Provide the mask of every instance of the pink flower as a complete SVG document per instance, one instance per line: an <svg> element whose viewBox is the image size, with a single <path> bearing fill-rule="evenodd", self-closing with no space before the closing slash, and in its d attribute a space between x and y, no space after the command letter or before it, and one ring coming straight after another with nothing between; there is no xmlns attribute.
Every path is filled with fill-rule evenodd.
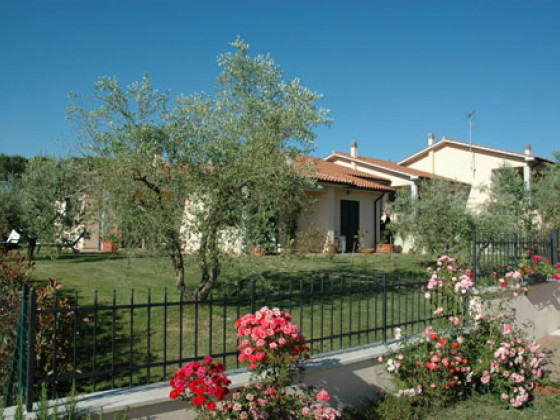
<svg viewBox="0 0 560 420"><path fill-rule="evenodd" d="M488 375L481 377L481 382L484 384L488 384L490 381L490 376Z"/></svg>
<svg viewBox="0 0 560 420"><path fill-rule="evenodd" d="M442 307L438 307L434 312L435 315L442 315L444 310Z"/></svg>
<svg viewBox="0 0 560 420"><path fill-rule="evenodd" d="M324 389L320 389L316 397L317 400L320 401L328 402L330 401L330 397L329 395Z"/></svg>
<svg viewBox="0 0 560 420"><path fill-rule="evenodd" d="M513 329L513 327L512 326L508 324L504 324L503 331L503 335L507 335L511 333Z"/></svg>
<svg viewBox="0 0 560 420"><path fill-rule="evenodd" d="M460 320L456 317L454 316L450 316L449 319L449 321L453 323L456 327L457 326L460 324Z"/></svg>

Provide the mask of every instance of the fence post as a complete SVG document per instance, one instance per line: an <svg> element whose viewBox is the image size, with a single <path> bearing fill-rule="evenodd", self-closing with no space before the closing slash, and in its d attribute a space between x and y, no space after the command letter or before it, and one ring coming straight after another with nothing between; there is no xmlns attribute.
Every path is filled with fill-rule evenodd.
<svg viewBox="0 0 560 420"><path fill-rule="evenodd" d="M382 324L383 342L386 343L387 341L387 273L383 272L383 293L382 316Z"/></svg>
<svg viewBox="0 0 560 420"><path fill-rule="evenodd" d="M476 229L473 229L472 234L472 265L473 279L476 285L477 269L478 262L477 259L477 254L476 239L477 241Z"/></svg>
<svg viewBox="0 0 560 420"><path fill-rule="evenodd" d="M558 262L558 236L559 232L557 228L555 228L550 230L549 234L550 242L550 252L549 256L553 265L556 265Z"/></svg>
<svg viewBox="0 0 560 420"><path fill-rule="evenodd" d="M251 279L250 292L250 313L255 313L256 309L256 283L255 279Z"/></svg>
<svg viewBox="0 0 560 420"><path fill-rule="evenodd" d="M27 319L28 321L27 331L26 372L25 402L26 410L29 414L33 410L34 392L33 392L35 368L35 362L36 356L35 351L36 317L36 299L35 288L31 287L29 291Z"/></svg>

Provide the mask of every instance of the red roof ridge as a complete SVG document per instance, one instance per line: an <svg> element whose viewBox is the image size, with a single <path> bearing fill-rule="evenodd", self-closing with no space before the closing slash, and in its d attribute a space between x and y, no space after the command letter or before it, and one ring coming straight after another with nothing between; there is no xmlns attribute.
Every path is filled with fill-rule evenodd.
<svg viewBox="0 0 560 420"><path fill-rule="evenodd" d="M429 178L444 178L439 176L423 171L412 168L407 167L391 161L363 156L358 156L354 158L348 153L342 152L338 152L334 151L332 154L336 155L340 155L354 159L364 162L373 164L384 167L388 169L408 174L413 176L417 176Z"/></svg>
<svg viewBox="0 0 560 420"><path fill-rule="evenodd" d="M307 156L300 156L300 159L305 160L317 168L317 172L308 172L304 174L305 176L312 177L320 181L338 183L347 185L362 189L385 191L395 191L395 188L368 180L363 178L369 178L365 174L351 168L329 162L319 158Z"/></svg>

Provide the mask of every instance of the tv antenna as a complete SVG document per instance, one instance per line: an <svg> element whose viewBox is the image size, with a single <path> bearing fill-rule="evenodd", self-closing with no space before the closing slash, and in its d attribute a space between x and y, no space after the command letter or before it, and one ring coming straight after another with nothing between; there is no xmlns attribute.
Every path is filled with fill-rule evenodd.
<svg viewBox="0 0 560 420"><path fill-rule="evenodd" d="M476 169L475 166L475 156L472 150L472 120L474 117L476 113L476 111L472 111L468 113L467 114L468 123L469 131L469 148L471 155L471 168L473 180L474 181Z"/></svg>

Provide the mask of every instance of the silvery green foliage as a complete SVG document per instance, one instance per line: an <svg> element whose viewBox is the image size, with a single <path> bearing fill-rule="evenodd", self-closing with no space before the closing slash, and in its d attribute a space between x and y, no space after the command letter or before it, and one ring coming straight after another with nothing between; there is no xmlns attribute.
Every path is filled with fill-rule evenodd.
<svg viewBox="0 0 560 420"><path fill-rule="evenodd" d="M155 90L147 76L140 82L123 89L114 78L102 78L96 85L96 98L102 105L89 111L85 106L72 106L69 113L81 129L85 152L97 161L96 179L100 214L104 214L106 229L118 229L129 244L139 244L165 250L172 258L177 275L177 285L184 287L184 265L182 251L195 243L200 262L201 282L194 295L205 298L220 274L223 255L230 241L241 242L243 247L269 244L284 224L293 226L293 218L304 203L304 189L311 182L301 174L308 169L297 160L297 156L309 152L313 144L315 127L328 121L328 111L317 106L320 95L302 86L298 79L286 82L280 69L269 56L248 56L249 46L239 39L232 43L234 51L223 54L217 60L221 68L214 94L197 93L187 96L181 95L171 102L169 94Z"/></svg>
<svg viewBox="0 0 560 420"><path fill-rule="evenodd" d="M557 162L549 163L539 178L534 181L533 188L534 192L533 196L535 204L544 223L547 227L556 228L560 228L560 207L559 203L560 191L560 153L553 152Z"/></svg>
<svg viewBox="0 0 560 420"><path fill-rule="evenodd" d="M404 189L399 191L395 201L391 207L392 228L396 234L413 242L414 249L419 252L426 252L441 255L459 255L463 257L469 252L474 222L474 217L469 211L466 206L468 190L464 185L437 179L422 181L419 187L419 198L413 198L408 190Z"/></svg>
<svg viewBox="0 0 560 420"><path fill-rule="evenodd" d="M513 167L504 165L492 173L490 185L486 188L488 192L488 200L483 204L477 225L478 236L495 237L500 235L516 233L531 233L535 231L537 224L534 204L531 199L530 191L526 187L522 175Z"/></svg>
<svg viewBox="0 0 560 420"><path fill-rule="evenodd" d="M11 229L15 229L26 241L28 258L32 260L38 241L44 244L56 242L65 235L81 226L85 219L86 207L83 200L86 186L83 175L82 162L78 159L60 159L44 156L37 156L29 160L24 170L19 176L15 176L10 179L10 187L0 194L2 205L1 223L7 225Z"/></svg>

